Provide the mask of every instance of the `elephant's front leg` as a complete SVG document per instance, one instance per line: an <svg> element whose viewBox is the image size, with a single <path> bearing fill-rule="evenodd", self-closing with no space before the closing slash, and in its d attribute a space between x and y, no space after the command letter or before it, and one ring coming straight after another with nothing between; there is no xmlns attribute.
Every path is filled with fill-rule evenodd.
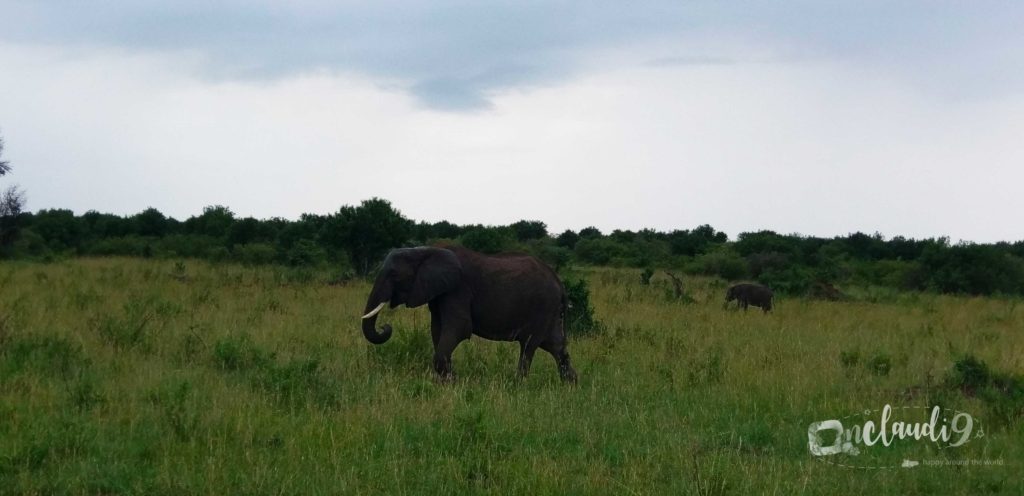
<svg viewBox="0 0 1024 496"><path fill-rule="evenodd" d="M440 379L447 381L454 378L452 367L451 356L454 350L463 339L450 332L442 332L435 350L433 361L435 371Z"/></svg>
<svg viewBox="0 0 1024 496"><path fill-rule="evenodd" d="M449 318L447 314L441 317L441 323L439 327L438 337L436 341L433 361L435 371L442 380L449 380L453 378L451 358L452 353L461 341L468 339L471 333L471 327L468 321L460 319Z"/></svg>
<svg viewBox="0 0 1024 496"><path fill-rule="evenodd" d="M438 305L434 302L430 302L428 306L431 316L431 335L433 344L436 351L440 340L442 328L441 312Z"/></svg>

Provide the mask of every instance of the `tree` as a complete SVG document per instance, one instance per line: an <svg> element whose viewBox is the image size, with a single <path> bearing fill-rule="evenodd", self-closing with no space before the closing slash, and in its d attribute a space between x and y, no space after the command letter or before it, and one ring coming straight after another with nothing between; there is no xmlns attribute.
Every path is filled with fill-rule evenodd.
<svg viewBox="0 0 1024 496"><path fill-rule="evenodd" d="M454 224L448 221L443 220L433 224L432 229L434 237L446 239L454 239L460 236L465 230Z"/></svg>
<svg viewBox="0 0 1024 496"><path fill-rule="evenodd" d="M570 249L573 249L580 238L578 234L571 230L567 230L558 235L556 242L558 246Z"/></svg>
<svg viewBox="0 0 1024 496"><path fill-rule="evenodd" d="M167 219L165 215L155 208L151 207L132 217L135 226L135 230L139 235L160 237L166 235L167 225Z"/></svg>
<svg viewBox="0 0 1024 496"><path fill-rule="evenodd" d="M251 217L247 217L234 222L229 228L227 234L227 245L230 247L252 243L263 240L260 235L260 222L256 219Z"/></svg>
<svg viewBox="0 0 1024 496"><path fill-rule="evenodd" d="M629 230L625 230L615 229L608 237L612 240L621 244L627 244L633 241L636 235L633 231Z"/></svg>
<svg viewBox="0 0 1024 496"><path fill-rule="evenodd" d="M771 252L775 252L783 254L796 254L800 252L799 247L800 240L795 236L780 235L773 231L766 230L755 232L746 232L739 234L738 239L733 246L736 252L743 256L746 256L754 253Z"/></svg>
<svg viewBox="0 0 1024 496"><path fill-rule="evenodd" d="M12 246L18 234L19 229L18 220L25 202L24 192L16 186L11 186L4 191L0 196L0 247L5 249Z"/></svg>
<svg viewBox="0 0 1024 496"><path fill-rule="evenodd" d="M447 221L440 221L435 223L425 222L421 221L414 226L413 233L413 238L419 242L423 243L427 243L437 239L456 239L465 231L458 226Z"/></svg>
<svg viewBox="0 0 1024 496"><path fill-rule="evenodd" d="M226 237L228 230L235 221L234 214L228 207L218 205L204 207L202 215L190 218L185 221L185 227L187 232L191 234L201 234L219 238Z"/></svg>
<svg viewBox="0 0 1024 496"><path fill-rule="evenodd" d="M508 250L513 242L514 236L508 227L478 226L464 233L461 238L461 242L466 248L483 253L489 254L493 254Z"/></svg>
<svg viewBox="0 0 1024 496"><path fill-rule="evenodd" d="M0 176L6 175L11 169L9 162L2 160L4 145L4 141L2 137L0 137Z"/></svg>
<svg viewBox="0 0 1024 496"><path fill-rule="evenodd" d="M324 224L320 236L322 243L336 252L347 252L354 270L363 275L369 274L376 263L383 259L388 250L401 246L409 240L413 229L413 222L405 217L386 200L375 197L364 201L358 207L344 206L335 214L330 216Z"/></svg>
<svg viewBox="0 0 1024 496"><path fill-rule="evenodd" d="M42 237L50 249L56 251L73 250L77 249L82 241L82 226L72 211L67 209L48 209L37 212L32 221L31 229Z"/></svg>
<svg viewBox="0 0 1024 496"><path fill-rule="evenodd" d="M302 214L299 220L287 223L278 231L278 243L282 249L289 250L302 240L316 241L321 230L326 221L327 217L313 214Z"/></svg>
<svg viewBox="0 0 1024 496"><path fill-rule="evenodd" d="M543 238L547 236L546 224L544 222L533 220L521 220L514 223L509 226L513 231L518 241L524 241Z"/></svg>
<svg viewBox="0 0 1024 496"><path fill-rule="evenodd" d="M19 230L19 216L22 212L25 202L24 192L15 184L5 189L0 195L0 248L6 249L13 245ZM0 176L6 175L11 169L9 162L2 159L3 155L4 141L0 136Z"/></svg>

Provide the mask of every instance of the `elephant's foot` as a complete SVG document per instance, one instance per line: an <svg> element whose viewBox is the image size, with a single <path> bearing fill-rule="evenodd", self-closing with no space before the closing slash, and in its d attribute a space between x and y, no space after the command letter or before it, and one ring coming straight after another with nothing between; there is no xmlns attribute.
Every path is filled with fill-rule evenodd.
<svg viewBox="0 0 1024 496"><path fill-rule="evenodd" d="M561 378L564 382L572 384L577 384L578 378L576 371L570 366L566 366L568 367L560 368L560 373Z"/></svg>
<svg viewBox="0 0 1024 496"><path fill-rule="evenodd" d="M437 356L434 361L435 376L439 383L446 384L452 383L455 379L455 375L453 372L450 358L442 356Z"/></svg>

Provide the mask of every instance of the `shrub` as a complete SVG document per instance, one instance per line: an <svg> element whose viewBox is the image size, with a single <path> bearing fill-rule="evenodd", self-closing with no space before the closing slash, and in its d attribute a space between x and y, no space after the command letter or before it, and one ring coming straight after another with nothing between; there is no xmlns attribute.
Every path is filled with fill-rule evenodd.
<svg viewBox="0 0 1024 496"><path fill-rule="evenodd" d="M30 229L24 229L19 231L18 235L13 244L12 254L16 257L45 257L53 254L42 237Z"/></svg>
<svg viewBox="0 0 1024 496"><path fill-rule="evenodd" d="M272 263L277 258L277 250L271 245L264 243L251 243L247 244L236 245L233 249L235 259L240 262L247 265L263 265Z"/></svg>
<svg viewBox="0 0 1024 496"><path fill-rule="evenodd" d="M782 270L769 270L763 273L758 279L759 282L769 287L774 291L786 294L803 294L807 292L815 281L815 277L810 269L800 266L792 266Z"/></svg>
<svg viewBox="0 0 1024 496"><path fill-rule="evenodd" d="M216 248L221 247L218 240L214 237L202 235L170 235L161 239L157 244L157 251L165 256L172 256L194 258L201 258L206 257Z"/></svg>
<svg viewBox="0 0 1024 496"><path fill-rule="evenodd" d="M884 376L888 375L892 367L892 360L887 354L880 354L871 358L866 365L873 374L880 376Z"/></svg>
<svg viewBox="0 0 1024 496"><path fill-rule="evenodd" d="M564 323L566 332L578 335L596 334L604 331L604 325L595 318L590 296L589 288L585 279L579 279L575 281L568 280L564 282L568 306L565 310Z"/></svg>
<svg viewBox="0 0 1024 496"><path fill-rule="evenodd" d="M723 248L705 254L696 258L691 266L690 271L706 275L717 276L727 280L738 280L747 277L748 266L747 261L735 252L727 248Z"/></svg>
<svg viewBox="0 0 1024 496"><path fill-rule="evenodd" d="M623 250L619 244L609 239L601 238L582 238L576 243L574 251L578 260L584 263L595 265L607 265L613 258L621 255Z"/></svg>
<svg viewBox="0 0 1024 496"><path fill-rule="evenodd" d="M551 267L557 272L566 267L568 267L571 261L571 250L552 243L550 239L543 240L531 240L526 243L526 251L532 255L538 258Z"/></svg>
<svg viewBox="0 0 1024 496"><path fill-rule="evenodd" d="M867 282L895 288L914 290L924 289L926 284L925 277L918 263L899 260L880 260L869 265L871 274L866 278Z"/></svg>
<svg viewBox="0 0 1024 496"><path fill-rule="evenodd" d="M946 379L946 386L957 389L967 396L977 396L989 407L998 421L1008 423L1013 422L1024 414L1024 377L992 371L986 363L971 355L966 355L955 362Z"/></svg>
<svg viewBox="0 0 1024 496"><path fill-rule="evenodd" d="M946 293L964 293L976 295L990 294L997 292L1018 294L1024 292L1024 261L991 245L963 244L951 247L940 244L934 244L927 247L921 255L920 262L928 278L928 287Z"/></svg>
<svg viewBox="0 0 1024 496"><path fill-rule="evenodd" d="M299 239L287 253L286 258L287 264L293 266L306 266L306 267L322 265L326 260L326 251L313 241L306 239Z"/></svg>
<svg viewBox="0 0 1024 496"><path fill-rule="evenodd" d="M749 272L750 276L756 279L763 273L769 270L782 270L790 266L787 256L777 252L768 252L766 253L759 253L751 254L746 257L748 264Z"/></svg>
<svg viewBox="0 0 1024 496"><path fill-rule="evenodd" d="M215 246L208 250L209 251L205 254L207 258L214 262L221 262L225 261L229 258L230 254L229 250L223 246Z"/></svg>
<svg viewBox="0 0 1024 496"><path fill-rule="evenodd" d="M88 254L94 255L111 256L115 255L130 256L143 256L147 246L149 246L151 239L134 235L132 236L116 237L104 239L96 242L86 247L84 251Z"/></svg>
<svg viewBox="0 0 1024 496"><path fill-rule="evenodd" d="M650 285L650 281L654 274L654 270L648 267L641 272L640 277L640 281L642 285Z"/></svg>

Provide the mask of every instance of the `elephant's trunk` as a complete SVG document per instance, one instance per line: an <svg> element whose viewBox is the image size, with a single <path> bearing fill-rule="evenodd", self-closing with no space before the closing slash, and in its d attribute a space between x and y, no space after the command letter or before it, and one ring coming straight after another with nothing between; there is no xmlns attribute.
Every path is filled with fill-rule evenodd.
<svg viewBox="0 0 1024 496"><path fill-rule="evenodd" d="M385 324L382 328L382 332L378 332L376 328L377 314L391 298L392 289L390 284L382 274L377 280L368 298L362 321L362 330L365 337L368 341L374 344L382 344L389 340L392 333L392 328L389 324Z"/></svg>

